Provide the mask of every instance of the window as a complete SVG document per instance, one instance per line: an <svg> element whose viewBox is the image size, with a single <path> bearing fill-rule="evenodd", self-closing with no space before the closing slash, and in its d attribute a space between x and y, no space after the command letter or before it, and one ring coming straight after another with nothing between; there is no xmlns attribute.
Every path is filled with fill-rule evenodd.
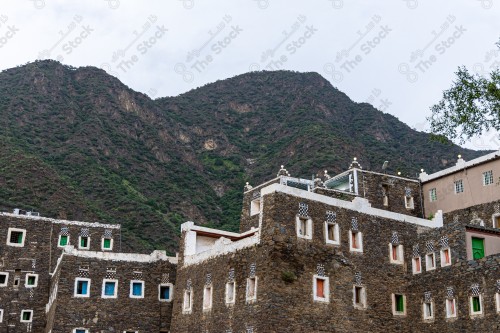
<svg viewBox="0 0 500 333"><path fill-rule="evenodd" d="M249 302L256 301L257 297L257 277L252 277L247 279L246 294L246 301Z"/></svg>
<svg viewBox="0 0 500 333"><path fill-rule="evenodd" d="M405 295L399 294L392 294L392 301L393 315L406 315L406 299Z"/></svg>
<svg viewBox="0 0 500 333"><path fill-rule="evenodd" d="M207 285L204 287L203 300L203 310L210 310L212 307L212 292L213 290L212 285Z"/></svg>
<svg viewBox="0 0 500 333"><path fill-rule="evenodd" d="M363 309L366 308L366 292L364 287L360 286L354 286L353 289L353 304L355 308L359 308Z"/></svg>
<svg viewBox="0 0 500 333"><path fill-rule="evenodd" d="M112 250L113 244L113 239L111 238L102 238L102 242L101 246L103 251L110 250Z"/></svg>
<svg viewBox="0 0 500 333"><path fill-rule="evenodd" d="M409 197L405 196L405 208L408 209L414 209L414 201L413 197Z"/></svg>
<svg viewBox="0 0 500 333"><path fill-rule="evenodd" d="M117 298L117 290L118 280L114 279L105 279L103 280L102 291L102 298Z"/></svg>
<svg viewBox="0 0 500 333"><path fill-rule="evenodd" d="M446 299L446 317L449 318L453 318L457 316L456 301L454 298L452 299Z"/></svg>
<svg viewBox="0 0 500 333"><path fill-rule="evenodd" d="M471 316L484 314L483 313L482 299L482 295L479 295L475 296L471 296L470 299L470 312Z"/></svg>
<svg viewBox="0 0 500 333"><path fill-rule="evenodd" d="M30 288L37 287L38 283L38 274L34 274L28 273L30 274L26 274L25 286L26 288Z"/></svg>
<svg viewBox="0 0 500 333"><path fill-rule="evenodd" d="M327 277L320 276L314 275L313 278L313 300L317 302L329 302L329 278Z"/></svg>
<svg viewBox="0 0 500 333"><path fill-rule="evenodd" d="M429 190L429 198L431 202L433 202L437 201L437 192L436 188L433 188Z"/></svg>
<svg viewBox="0 0 500 333"><path fill-rule="evenodd" d="M390 243L389 246L389 255L390 263L397 264L403 264L404 260L403 245L398 245Z"/></svg>
<svg viewBox="0 0 500 333"><path fill-rule="evenodd" d="M170 283L166 283L164 284L160 284L159 287L159 300L165 302L169 302L172 300L173 290L173 285Z"/></svg>
<svg viewBox="0 0 500 333"><path fill-rule="evenodd" d="M58 246L59 247L63 247L69 244L69 236L67 235L59 235Z"/></svg>
<svg viewBox="0 0 500 333"><path fill-rule="evenodd" d="M331 223L325 222L325 242L328 244L333 244L338 245L340 244L339 235L339 225L336 223Z"/></svg>
<svg viewBox="0 0 500 333"><path fill-rule="evenodd" d="M186 313L191 312L192 310L192 302L193 294L192 289L186 289L184 293L183 306L183 312Z"/></svg>
<svg viewBox="0 0 500 333"><path fill-rule="evenodd" d="M464 192L463 180L462 182L462 180L458 180L454 182L455 193L457 194L460 193Z"/></svg>
<svg viewBox="0 0 500 333"><path fill-rule="evenodd" d="M493 177L493 173L491 169L490 171L483 172L483 185L485 186L493 184L494 180Z"/></svg>
<svg viewBox="0 0 500 333"><path fill-rule="evenodd" d="M430 320L434 318L433 303L434 302L424 302L423 305L423 316L424 320Z"/></svg>
<svg viewBox="0 0 500 333"><path fill-rule="evenodd" d="M413 274L418 274L422 272L421 257L419 256L417 257L412 258L412 268Z"/></svg>
<svg viewBox="0 0 500 333"><path fill-rule="evenodd" d="M383 206L387 206L385 207L389 206L389 200L387 195L383 195Z"/></svg>
<svg viewBox="0 0 500 333"><path fill-rule="evenodd" d="M425 255L426 263L426 271L433 270L436 268L435 258L435 254L433 253L429 253Z"/></svg>
<svg viewBox="0 0 500 333"><path fill-rule="evenodd" d="M73 333L89 333L88 329L82 328L77 328L73 330Z"/></svg>
<svg viewBox="0 0 500 333"><path fill-rule="evenodd" d="M0 323L3 322L3 309L0 309Z"/></svg>
<svg viewBox="0 0 500 333"><path fill-rule="evenodd" d="M493 228L500 228L500 214L493 214L492 217L492 222Z"/></svg>
<svg viewBox="0 0 500 333"><path fill-rule="evenodd" d="M441 267L451 266L451 252L450 248L445 248L440 251L440 255Z"/></svg>
<svg viewBox="0 0 500 333"><path fill-rule="evenodd" d="M23 310L21 311L20 322L32 322L33 316L33 310Z"/></svg>
<svg viewBox="0 0 500 333"><path fill-rule="evenodd" d="M74 297L89 297L90 293L90 286L91 280L87 278L76 278L75 281L75 286Z"/></svg>
<svg viewBox="0 0 500 333"><path fill-rule="evenodd" d="M90 237L84 236L79 236L79 249L89 249L90 247Z"/></svg>
<svg viewBox="0 0 500 333"><path fill-rule="evenodd" d="M500 293L496 293L495 296L496 306L497 312L500 312Z"/></svg>
<svg viewBox="0 0 500 333"><path fill-rule="evenodd" d="M130 281L130 290L129 297L132 298L144 298L144 281L137 280L134 280Z"/></svg>
<svg viewBox="0 0 500 333"><path fill-rule="evenodd" d="M357 252L363 252L362 236L362 232L349 230L349 239L350 251Z"/></svg>
<svg viewBox="0 0 500 333"><path fill-rule="evenodd" d="M226 285L226 304L234 304L235 302L235 294L236 288L235 283L233 280L232 282L228 282Z"/></svg>
<svg viewBox="0 0 500 333"><path fill-rule="evenodd" d="M310 218L306 218L298 216L296 216L296 221L297 237L307 239L312 239L312 221Z"/></svg>
<svg viewBox="0 0 500 333"><path fill-rule="evenodd" d="M0 272L0 287L6 287L8 283L8 279L9 273L7 272Z"/></svg>
<svg viewBox="0 0 500 333"><path fill-rule="evenodd" d="M250 216L252 216L256 215L260 213L261 205L261 200L262 199L258 198L251 201L250 210Z"/></svg>
<svg viewBox="0 0 500 333"><path fill-rule="evenodd" d="M485 256L484 245L484 239L482 238L472 237L471 241L472 243L472 256L474 260L478 260L483 258Z"/></svg>
<svg viewBox="0 0 500 333"><path fill-rule="evenodd" d="M7 243L7 245L12 246L19 247L23 247L25 242L25 237L26 229L10 228L8 230Z"/></svg>

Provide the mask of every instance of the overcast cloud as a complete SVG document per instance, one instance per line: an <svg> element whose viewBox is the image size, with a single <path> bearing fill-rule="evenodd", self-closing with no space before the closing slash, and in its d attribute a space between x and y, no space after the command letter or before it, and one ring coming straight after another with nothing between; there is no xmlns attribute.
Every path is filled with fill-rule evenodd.
<svg viewBox="0 0 500 333"><path fill-rule="evenodd" d="M56 59L67 65L101 67L135 90L145 93L154 98L177 95L204 84L258 69L283 69L319 73L356 102L369 102L382 111L392 114L413 128L424 130L428 128L424 118L430 114L429 107L440 99L443 90L449 88L458 66L463 65L478 73L485 73L500 65L500 53L495 45L500 36L500 0L394 0L390 1L356 0L157 0L143 1L121 0L2 0L0 4L0 65L2 70L39 59ZM496 134L491 133L466 145L476 149L499 149L500 142Z"/></svg>

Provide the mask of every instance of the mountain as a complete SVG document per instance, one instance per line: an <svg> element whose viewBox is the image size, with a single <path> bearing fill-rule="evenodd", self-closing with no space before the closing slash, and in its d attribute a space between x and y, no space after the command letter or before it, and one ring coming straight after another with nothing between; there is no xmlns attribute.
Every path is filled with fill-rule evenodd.
<svg viewBox="0 0 500 333"><path fill-rule="evenodd" d="M345 170L355 155L365 169L379 170L384 160L389 160L390 172L401 171L403 175L415 175L421 167L430 172L446 167L460 153L468 160L484 153L430 141L428 134L415 131L391 115L382 113L366 103L355 103L317 73L301 73L286 71L248 73L203 86L178 96L152 100L147 96L132 90L104 71L93 67L74 68L47 59L0 72L0 209L9 210L15 207L39 211L43 216L123 224L122 245L125 251L150 251L155 248L175 252L180 224L187 220L229 230L237 230L244 182L255 184L275 176L282 163L293 175L308 178L327 169L331 174Z"/></svg>

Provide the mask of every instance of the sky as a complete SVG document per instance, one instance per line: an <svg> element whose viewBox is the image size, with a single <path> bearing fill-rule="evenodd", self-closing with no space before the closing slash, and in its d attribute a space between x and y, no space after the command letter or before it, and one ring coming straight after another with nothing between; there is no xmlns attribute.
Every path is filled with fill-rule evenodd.
<svg viewBox="0 0 500 333"><path fill-rule="evenodd" d="M54 59L71 66L95 66L105 70L133 89L147 94L152 98L177 95L208 83L256 70L288 70L319 73L356 102L367 102L384 112L394 115L414 129L428 131L429 125L426 119L430 114L430 107L441 99L443 90L450 88L458 67L464 65L475 73L483 75L500 66L500 50L494 45L500 39L500 0L283 0L5 0L0 0L0 71L40 59ZM499 134L491 132L467 142L464 146L475 149L500 149Z"/></svg>

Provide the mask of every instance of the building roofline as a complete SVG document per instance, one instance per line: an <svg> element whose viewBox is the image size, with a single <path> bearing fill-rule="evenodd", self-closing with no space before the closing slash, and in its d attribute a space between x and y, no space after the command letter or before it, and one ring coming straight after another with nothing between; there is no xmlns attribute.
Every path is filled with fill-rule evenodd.
<svg viewBox="0 0 500 333"><path fill-rule="evenodd" d="M437 173L428 174L424 172L420 173L419 178L424 184L427 182L438 179L443 177L481 164L500 158L500 150L493 152L468 161L466 161L461 158L459 158L455 166L450 167L446 169L436 172Z"/></svg>
<svg viewBox="0 0 500 333"><path fill-rule="evenodd" d="M106 224L98 222L90 222L74 221L50 218L38 216L34 216L22 215L10 213L5 213L5 212L0 214L0 216L15 217L13 218L36 220L58 224L77 225L81 226L94 227L98 227L112 229L121 229L121 224Z"/></svg>

